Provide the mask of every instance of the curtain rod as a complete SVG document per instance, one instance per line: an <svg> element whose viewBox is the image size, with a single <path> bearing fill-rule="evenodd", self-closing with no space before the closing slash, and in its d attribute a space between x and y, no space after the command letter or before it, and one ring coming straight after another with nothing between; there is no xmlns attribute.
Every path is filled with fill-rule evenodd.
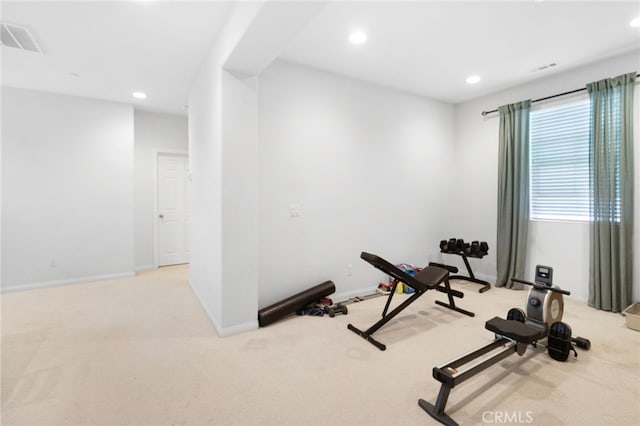
<svg viewBox="0 0 640 426"><path fill-rule="evenodd" d="M533 100L532 99L532 103L534 103L551 99L558 97L564 96L584 91L588 89L585 87L582 88L573 90L553 95ZM498 112L498 108L490 111L482 111L481 116L485 116L492 113ZM640 77L640 74L637 74L636 77Z"/></svg>

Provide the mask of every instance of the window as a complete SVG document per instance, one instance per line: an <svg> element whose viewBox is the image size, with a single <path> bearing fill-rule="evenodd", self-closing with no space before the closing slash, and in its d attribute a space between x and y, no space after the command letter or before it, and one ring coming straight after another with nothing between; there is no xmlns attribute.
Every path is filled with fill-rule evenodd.
<svg viewBox="0 0 640 426"><path fill-rule="evenodd" d="M532 220L555 220L590 221L590 207L589 135L590 129L590 106L589 99L531 111L530 119L530 215Z"/></svg>

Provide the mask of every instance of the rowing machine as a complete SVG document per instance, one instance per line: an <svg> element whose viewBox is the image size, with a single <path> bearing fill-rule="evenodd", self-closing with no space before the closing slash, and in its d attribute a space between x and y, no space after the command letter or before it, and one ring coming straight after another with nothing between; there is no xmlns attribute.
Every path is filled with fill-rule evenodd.
<svg viewBox="0 0 640 426"><path fill-rule="evenodd" d="M549 353L554 359L565 360L569 350L573 349L571 342L584 349L589 349L591 343L586 339L578 337L571 340L571 330L569 326L561 322L564 308L563 295L570 295L568 291L552 286L553 268L540 265L536 266L536 283L515 279L511 280L531 286L526 301L526 312L514 307L508 312L507 319L496 317L486 322L485 328L495 333L495 340L487 345L459 357L454 360L433 369L433 377L442 383L435 405L421 399L417 403L432 417L444 425L458 425L453 419L444 412L451 389L514 353L522 356L529 345L535 346L543 339L548 338L547 346Z"/></svg>

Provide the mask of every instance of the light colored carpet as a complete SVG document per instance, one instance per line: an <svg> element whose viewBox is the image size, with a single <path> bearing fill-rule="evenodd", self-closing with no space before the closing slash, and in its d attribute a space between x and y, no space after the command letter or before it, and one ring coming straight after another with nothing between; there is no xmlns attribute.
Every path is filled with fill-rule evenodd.
<svg viewBox="0 0 640 426"><path fill-rule="evenodd" d="M436 299L444 300L444 294L430 291L375 334L388 347L384 353L346 329L349 321L363 330L378 320L385 298L378 298L348 306L350 314L333 318L293 316L262 329L219 339L187 284L187 266L179 266L141 273L136 278L2 294L2 425L419 425L436 424L416 403L420 397L435 403L440 384L431 377L433 367L491 341L494 335L484 329L484 322L496 315L505 316L510 306L522 307L526 293L494 288L480 295L477 285L454 281L454 286L466 293L458 305L476 313L473 319L433 304ZM640 333L626 328L623 316L594 310L579 302L565 301L565 321L571 325L575 334L591 339L592 349L565 363L554 361L544 353L529 349L523 357L512 356L452 390L447 412L461 424L607 425L640 425Z"/></svg>

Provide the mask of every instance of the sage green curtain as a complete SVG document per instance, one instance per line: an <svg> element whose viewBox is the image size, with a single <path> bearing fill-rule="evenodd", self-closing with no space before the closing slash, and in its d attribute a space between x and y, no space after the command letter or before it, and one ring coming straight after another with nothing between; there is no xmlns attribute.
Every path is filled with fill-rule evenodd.
<svg viewBox="0 0 640 426"><path fill-rule="evenodd" d="M497 277L496 286L501 287L506 286L510 288L522 288L521 284L512 284L511 277L523 278L526 256L526 250L529 216L529 120L531 104L531 99L517 103L498 107L500 115L499 142L499 156L497 237L496 253L497 259Z"/></svg>
<svg viewBox="0 0 640 426"><path fill-rule="evenodd" d="M633 151L633 97L636 72L609 79L587 84L591 104L590 161L592 207L592 219L590 233L590 254L589 305L599 309L621 313L631 302L633 265L632 239L634 222L633 201L634 188Z"/></svg>

